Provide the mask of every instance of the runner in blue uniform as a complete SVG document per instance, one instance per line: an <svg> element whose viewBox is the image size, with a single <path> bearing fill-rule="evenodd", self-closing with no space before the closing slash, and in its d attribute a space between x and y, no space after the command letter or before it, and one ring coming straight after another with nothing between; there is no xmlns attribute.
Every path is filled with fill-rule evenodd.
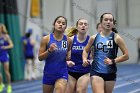
<svg viewBox="0 0 140 93"><path fill-rule="evenodd" d="M67 26L67 21L65 17L61 16L60 16L56 18L53 25L54 27L54 29L52 33L46 36L44 36L41 42L40 48L39 51L39 55L38 57L40 61L43 60L45 60L44 74L43 77L43 93L53 93L53 92L55 88L55 93L65 93L66 88L67 84L68 76L68 71L66 61L70 59L70 52L71 42L70 38L65 35L64 36L64 32Z"/></svg>
<svg viewBox="0 0 140 93"><path fill-rule="evenodd" d="M67 88L66 93L85 93L87 92L87 88L90 80L89 71L90 73L90 63L89 65L85 67L81 64L83 64L82 56L83 50L86 45L87 44L89 39L89 35L87 35L88 29L88 21L85 19L82 18L78 20L76 24L76 28L74 29L72 29L73 31L70 30L70 31L68 35L68 37L69 35L70 37L73 32L74 35L77 32L78 32L78 33L70 38L73 40L71 52L71 57L70 61L67 61L68 67L68 73L69 75ZM90 56L87 58L90 59ZM70 32L72 32L71 34ZM77 28L77 31L76 30Z"/></svg>
<svg viewBox="0 0 140 93"><path fill-rule="evenodd" d="M25 79L29 80L34 79L35 79L35 69L34 71L35 66L34 57L35 59L34 52L35 40L31 38L32 32L32 30L30 30L27 32L26 33L23 39L24 53L26 61L25 66Z"/></svg>
<svg viewBox="0 0 140 93"><path fill-rule="evenodd" d="M125 61L129 59L128 52L128 51L125 44L124 40L119 36L119 34L112 32L115 30L112 30L112 29L114 25L114 18L112 14L110 13L103 13L105 14L101 15L100 22L102 26L102 31L96 35L91 36L91 37L87 45L84 49L83 54L83 66L85 66L89 64L87 60L87 56L89 51L92 46L94 47L93 53L94 57L91 68L90 77L91 75L91 81L92 89L94 93L112 93L115 84L116 78L117 69L116 64L117 63ZM122 55L117 57L118 47L119 47L122 52Z"/></svg>
<svg viewBox="0 0 140 93"><path fill-rule="evenodd" d="M5 74L6 74L6 78L8 83L7 89L7 93L11 93L12 91L11 80L11 76L9 70L9 58L8 49L9 49L13 48L13 44L12 41L7 33L7 31L5 25L1 24L0 25L0 63L3 65ZM4 91L3 90L3 86L4 86L2 83L2 76L0 76L0 92Z"/></svg>

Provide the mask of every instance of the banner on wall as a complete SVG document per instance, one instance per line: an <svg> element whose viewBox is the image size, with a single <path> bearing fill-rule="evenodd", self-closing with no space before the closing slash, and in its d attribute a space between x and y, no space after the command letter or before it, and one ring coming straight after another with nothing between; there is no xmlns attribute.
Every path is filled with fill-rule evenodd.
<svg viewBox="0 0 140 93"><path fill-rule="evenodd" d="M41 13L40 10L41 9L40 6L40 0L31 0L31 10L30 14L31 12L31 17L40 17L41 16L40 13Z"/></svg>

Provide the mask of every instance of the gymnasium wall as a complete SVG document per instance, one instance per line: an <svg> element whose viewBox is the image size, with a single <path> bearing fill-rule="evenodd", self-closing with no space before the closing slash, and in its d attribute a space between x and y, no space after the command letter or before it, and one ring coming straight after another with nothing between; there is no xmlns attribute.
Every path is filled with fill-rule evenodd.
<svg viewBox="0 0 140 93"><path fill-rule="evenodd" d="M72 26L70 25L75 25L77 19L82 17L87 19L88 20L90 25L89 32L90 35L97 33L95 29L96 25L96 24L99 20L100 15L105 12L109 12L113 13L113 14L117 20L118 25L118 29L120 34L124 39L128 48L130 56L130 59L125 63L135 63L137 58L137 47L136 45L137 41L137 37L140 37L140 32L139 34L140 28L140 20L139 15L140 17L140 12L137 11L140 10L140 0L73 0L73 2L70 1L72 0L59 0L59 2L56 2L56 0L43 0L42 7L43 18L42 23L42 24L47 28L43 30L48 32L49 33L51 31L53 22L56 17L60 15L66 16L68 20L68 27ZM27 11L25 7L27 6L27 0L17 0L20 13L25 14L26 14L26 10ZM25 20L21 15L20 17L20 26L22 32L22 34L25 29ZM70 8L72 8L71 5L73 6L73 10ZM133 37L133 41L132 39Z"/></svg>

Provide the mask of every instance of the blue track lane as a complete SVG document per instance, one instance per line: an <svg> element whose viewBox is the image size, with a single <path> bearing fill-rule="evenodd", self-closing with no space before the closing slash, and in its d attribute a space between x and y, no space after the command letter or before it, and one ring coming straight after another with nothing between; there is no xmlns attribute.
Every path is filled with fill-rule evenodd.
<svg viewBox="0 0 140 93"><path fill-rule="evenodd" d="M113 93L140 93L140 65L134 64L122 64L124 65L120 64L122 65L118 65L118 73L117 80ZM25 81L21 81L12 83L13 92L11 93L42 93L42 83L41 79L37 79L39 80ZM92 93L91 87L89 83L88 90L88 92L86 93ZM5 90L1 93L6 93L6 88L3 89Z"/></svg>

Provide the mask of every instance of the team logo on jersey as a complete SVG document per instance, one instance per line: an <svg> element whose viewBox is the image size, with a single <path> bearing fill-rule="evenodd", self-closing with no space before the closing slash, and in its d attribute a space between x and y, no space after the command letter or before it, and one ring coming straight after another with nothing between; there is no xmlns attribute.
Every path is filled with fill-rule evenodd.
<svg viewBox="0 0 140 93"><path fill-rule="evenodd" d="M85 46L73 46L72 49L75 50L83 50Z"/></svg>
<svg viewBox="0 0 140 93"><path fill-rule="evenodd" d="M103 42L98 42L96 46L96 49L101 50L105 53L108 53L110 48L113 48L113 40L108 40L105 45Z"/></svg>

